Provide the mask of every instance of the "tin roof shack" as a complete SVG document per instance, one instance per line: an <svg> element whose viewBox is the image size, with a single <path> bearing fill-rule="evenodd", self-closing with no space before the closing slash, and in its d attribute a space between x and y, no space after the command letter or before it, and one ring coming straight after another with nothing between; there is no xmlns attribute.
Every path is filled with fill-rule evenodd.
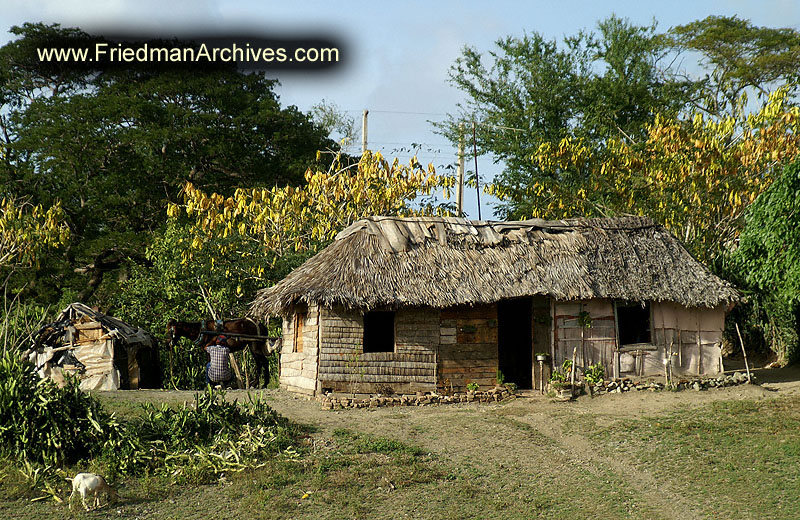
<svg viewBox="0 0 800 520"><path fill-rule="evenodd" d="M160 367L156 340L149 332L99 312L81 303L72 303L62 311L54 322L44 326L38 332L34 343L28 351L28 357L35 365L40 376L50 378L62 384L66 373L79 376L81 390L108 390L150 388L161 387Z"/></svg>
<svg viewBox="0 0 800 520"><path fill-rule="evenodd" d="M393 392L432 391L438 387L463 391L468 382L494 386L498 370L521 388L537 388L535 354L548 353L556 366L576 353L578 367L601 363L607 376L663 374L665 359L669 359L675 373L714 374L721 370L721 344L725 312L740 298L736 290L695 260L674 236L648 218L630 217L552 221L486 222L452 218L412 218L374 217L358 221L338 234L334 242L273 287L259 291L250 312L259 317L283 315L283 348L281 356L281 385L293 391L314 394L324 391Z"/></svg>

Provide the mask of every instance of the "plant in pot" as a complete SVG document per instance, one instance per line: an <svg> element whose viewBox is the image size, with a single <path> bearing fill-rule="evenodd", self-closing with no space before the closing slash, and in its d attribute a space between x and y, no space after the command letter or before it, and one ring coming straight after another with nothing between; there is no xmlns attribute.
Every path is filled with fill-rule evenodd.
<svg viewBox="0 0 800 520"><path fill-rule="evenodd" d="M548 362L550 358L550 353L540 352L535 354L535 360L538 362Z"/></svg>
<svg viewBox="0 0 800 520"><path fill-rule="evenodd" d="M549 386L551 394L557 398L567 400L572 398L576 393L577 385L573 385L571 381L572 371L572 361L567 358L561 366L561 367L554 370L551 376Z"/></svg>

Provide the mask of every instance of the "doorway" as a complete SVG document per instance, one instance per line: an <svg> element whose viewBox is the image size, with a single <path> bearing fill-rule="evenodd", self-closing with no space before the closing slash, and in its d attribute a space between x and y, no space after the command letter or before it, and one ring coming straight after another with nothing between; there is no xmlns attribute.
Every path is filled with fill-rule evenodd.
<svg viewBox="0 0 800 520"><path fill-rule="evenodd" d="M518 299L506 300L498 302L498 367L503 374L506 382L514 383L521 389L532 389L532 367L533 363L532 348L532 298L520 298Z"/></svg>

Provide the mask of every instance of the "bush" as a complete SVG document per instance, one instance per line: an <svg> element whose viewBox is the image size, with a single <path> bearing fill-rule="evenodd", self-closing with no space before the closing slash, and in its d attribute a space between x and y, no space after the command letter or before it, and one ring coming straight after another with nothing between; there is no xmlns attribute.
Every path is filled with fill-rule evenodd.
<svg viewBox="0 0 800 520"><path fill-rule="evenodd" d="M19 465L41 465L61 467L92 459L99 461L111 479L118 475L162 474L186 481L205 481L223 471L235 471L257 465L269 457L283 451L289 451L299 430L259 398L243 404L225 401L225 394L208 388L205 393L195 395L195 402L177 409L145 403L143 417L130 422L120 421L104 410L97 399L81 391L77 381L70 378L62 389L51 380L39 378L31 365L6 352L0 360L0 456L15 459Z"/></svg>
<svg viewBox="0 0 800 520"><path fill-rule="evenodd" d="M585 381L591 385L594 385L603 381L605 374L603 365L599 363L588 366L586 372L584 376Z"/></svg>
<svg viewBox="0 0 800 520"><path fill-rule="evenodd" d="M69 379L63 389L48 379L40 379L31 364L20 360L15 353L6 350L0 358L0 454L20 460L58 465L73 463L80 459L99 454L105 439L105 426L112 417L105 413L97 400L81 391L76 380Z"/></svg>
<svg viewBox="0 0 800 520"><path fill-rule="evenodd" d="M775 352L782 363L800 361L800 213L797 209L800 205L800 161L786 167L774 183L757 198L747 210L745 226L740 235L739 248L730 255L722 269L739 285L748 299L738 318L742 320L749 346L754 343L765 345Z"/></svg>
<svg viewBox="0 0 800 520"><path fill-rule="evenodd" d="M257 465L267 457L290 449L299 430L260 399L255 399L243 404L225 401L225 393L208 388L203 394L195 394L195 403L172 409L166 405L156 406L150 403L144 404L144 417L120 427L118 435L112 435L104 445L102 459L111 473L132 474L148 473L170 475L194 481L202 481L223 471L234 471Z"/></svg>

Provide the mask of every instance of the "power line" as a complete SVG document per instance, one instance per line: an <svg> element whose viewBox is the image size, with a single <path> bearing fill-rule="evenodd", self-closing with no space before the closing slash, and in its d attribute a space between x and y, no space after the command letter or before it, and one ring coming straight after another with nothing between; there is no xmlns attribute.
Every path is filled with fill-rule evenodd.
<svg viewBox="0 0 800 520"><path fill-rule="evenodd" d="M413 115L440 116L446 116L449 114L443 113L417 112L415 111L404 111L382 110L376 110L370 109L370 113L385 113L390 114ZM361 113L363 110L342 110L343 112L350 113Z"/></svg>

